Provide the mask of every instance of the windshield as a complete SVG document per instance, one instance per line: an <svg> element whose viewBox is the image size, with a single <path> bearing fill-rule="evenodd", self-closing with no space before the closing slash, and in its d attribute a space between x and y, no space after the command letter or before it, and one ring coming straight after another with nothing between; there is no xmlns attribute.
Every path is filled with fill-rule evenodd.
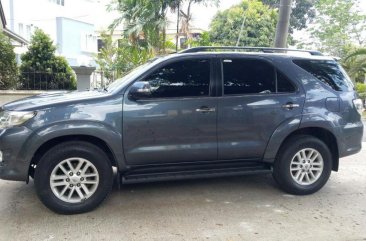
<svg viewBox="0 0 366 241"><path fill-rule="evenodd" d="M109 85L106 89L108 93L112 92L117 89L124 83L134 77L136 77L144 72L146 68L158 59L159 58L154 58L143 64L127 73L125 76L121 78L116 80Z"/></svg>

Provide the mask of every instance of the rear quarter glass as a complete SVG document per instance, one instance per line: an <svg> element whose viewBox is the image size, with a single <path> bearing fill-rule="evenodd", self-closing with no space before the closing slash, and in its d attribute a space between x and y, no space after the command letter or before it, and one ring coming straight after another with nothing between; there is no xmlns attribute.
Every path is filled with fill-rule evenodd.
<svg viewBox="0 0 366 241"><path fill-rule="evenodd" d="M300 67L312 75L316 78L321 82L327 85L333 89L337 91L351 91L354 89L354 85L343 68L335 61L329 60L318 60L298 59L292 60L296 65Z"/></svg>

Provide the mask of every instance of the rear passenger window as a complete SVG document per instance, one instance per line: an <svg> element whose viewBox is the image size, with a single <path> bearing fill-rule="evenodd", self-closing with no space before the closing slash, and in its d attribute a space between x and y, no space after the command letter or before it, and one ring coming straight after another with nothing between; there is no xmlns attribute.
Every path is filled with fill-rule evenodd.
<svg viewBox="0 0 366 241"><path fill-rule="evenodd" d="M272 93L276 92L276 87L274 75L275 72L273 67L267 63L263 61L259 60L253 60L234 59L230 60L223 60L224 82L224 94L227 95L245 94L264 93Z"/></svg>
<svg viewBox="0 0 366 241"><path fill-rule="evenodd" d="M273 66L267 62L262 60L246 59L225 59L223 62L224 93L226 95L256 94L286 93L295 91L295 87L293 85L284 75L279 72L277 72Z"/></svg>
<svg viewBox="0 0 366 241"><path fill-rule="evenodd" d="M337 91L344 91L351 90L353 87L352 81L349 78L345 72L335 61L313 60L294 60L293 62L297 65L311 74L315 77L320 81Z"/></svg>

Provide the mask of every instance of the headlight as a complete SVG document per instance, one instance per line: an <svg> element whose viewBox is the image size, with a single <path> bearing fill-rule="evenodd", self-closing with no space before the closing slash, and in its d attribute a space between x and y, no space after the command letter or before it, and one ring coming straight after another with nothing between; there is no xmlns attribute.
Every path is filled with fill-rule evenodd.
<svg viewBox="0 0 366 241"><path fill-rule="evenodd" d="M0 129L3 129L21 125L32 118L36 115L36 112L30 111L3 111L1 112L0 113Z"/></svg>

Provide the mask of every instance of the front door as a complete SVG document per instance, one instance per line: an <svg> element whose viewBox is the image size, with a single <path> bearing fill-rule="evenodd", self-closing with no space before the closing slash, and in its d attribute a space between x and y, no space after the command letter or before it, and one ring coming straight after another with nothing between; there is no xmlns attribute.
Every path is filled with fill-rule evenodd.
<svg viewBox="0 0 366 241"><path fill-rule="evenodd" d="M263 155L268 142L271 136L279 125L297 115L300 115L304 101L304 95L301 94L295 83L292 82L279 71L269 62L263 59L252 57L246 58L224 58L221 60L222 68L222 97L220 97L218 104L218 144L219 148L218 155L220 160L247 159L261 159Z"/></svg>
<svg viewBox="0 0 366 241"><path fill-rule="evenodd" d="M151 96L143 99L135 100L128 99L128 89L125 95L123 110L123 141L125 157L129 165L175 163L217 160L217 137L216 133L217 102L216 97L211 97L211 68L211 58L191 58L167 63L157 68L149 75L139 81L149 82L151 89Z"/></svg>

